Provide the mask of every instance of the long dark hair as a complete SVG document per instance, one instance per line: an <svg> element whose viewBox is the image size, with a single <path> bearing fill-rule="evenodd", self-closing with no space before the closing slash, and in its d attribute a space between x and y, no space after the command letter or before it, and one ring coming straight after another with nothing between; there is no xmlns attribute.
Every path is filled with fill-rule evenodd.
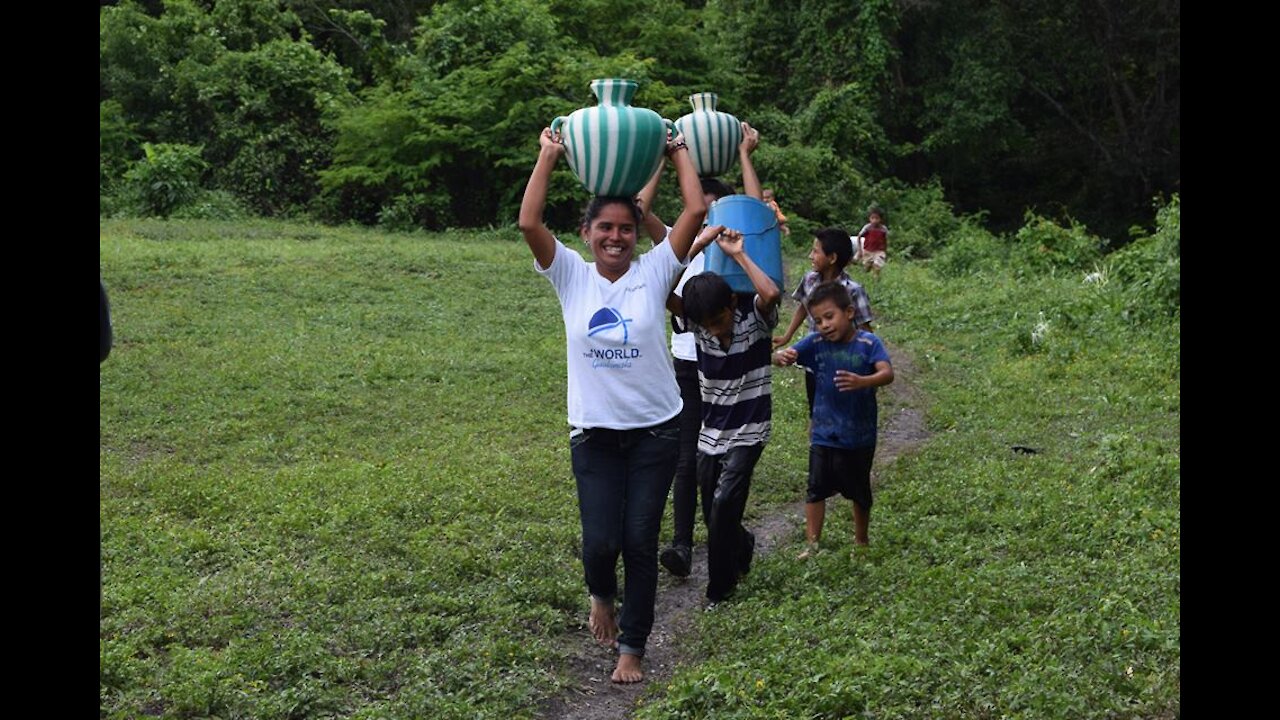
<svg viewBox="0 0 1280 720"><path fill-rule="evenodd" d="M581 223L581 228L589 228L591 224L600 214L606 206L614 204L625 205L631 210L638 230L643 223L644 213L634 199L621 196L595 196L586 206Z"/></svg>

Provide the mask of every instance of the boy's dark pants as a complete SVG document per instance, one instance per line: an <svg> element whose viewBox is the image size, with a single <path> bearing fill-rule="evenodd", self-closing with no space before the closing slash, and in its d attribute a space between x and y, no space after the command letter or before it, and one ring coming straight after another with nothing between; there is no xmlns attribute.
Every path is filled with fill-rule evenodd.
<svg viewBox="0 0 1280 720"><path fill-rule="evenodd" d="M706 595L710 601L719 601L728 596L736 585L738 578L748 568L753 546L753 537L741 524L747 500L752 472L765 447L761 444L732 448L722 455L698 454L697 466L704 521L708 528L708 567L709 579Z"/></svg>
<svg viewBox="0 0 1280 720"><path fill-rule="evenodd" d="M692 548L696 508L698 503L697 454L697 443L701 425L701 395L696 361L687 361L676 358L673 363L684 406L680 414L680 451L673 483L672 495L674 532L672 544Z"/></svg>

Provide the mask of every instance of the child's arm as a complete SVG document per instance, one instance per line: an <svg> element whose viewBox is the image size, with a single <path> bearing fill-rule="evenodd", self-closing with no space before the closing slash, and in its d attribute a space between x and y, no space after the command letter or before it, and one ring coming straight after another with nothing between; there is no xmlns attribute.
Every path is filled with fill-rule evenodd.
<svg viewBox="0 0 1280 720"><path fill-rule="evenodd" d="M702 230L689 248L689 253L686 259L690 261L700 253L713 242L715 242L718 236L725 231L725 227L719 224L706 227Z"/></svg>
<svg viewBox="0 0 1280 720"><path fill-rule="evenodd" d="M859 328L868 332L873 332L872 325L872 319L869 298L864 288L860 285L855 284L850 290L851 298L854 304L855 314L855 320Z"/></svg>
<svg viewBox="0 0 1280 720"><path fill-rule="evenodd" d="M891 364L886 361L878 361L874 363L875 372L869 375L861 375L845 370L836 370L835 385L839 391L851 391L860 389L878 387L892 383L894 379L894 374Z"/></svg>
<svg viewBox="0 0 1280 720"><path fill-rule="evenodd" d="M795 333L803 322L807 313L803 302L800 302L786 331L783 335L773 337L772 343L775 348L790 342Z"/></svg>
<svg viewBox="0 0 1280 720"><path fill-rule="evenodd" d="M723 252L734 259L747 274L757 294L756 307L762 312L768 312L780 302L781 293L775 282L754 262L746 252L742 234L734 229L726 229L717 236L716 242Z"/></svg>
<svg viewBox="0 0 1280 720"><path fill-rule="evenodd" d="M787 224L788 220L787 216L780 209L775 199L770 205L774 209L779 227L783 235L788 236L790 235L790 230Z"/></svg>
<svg viewBox="0 0 1280 720"><path fill-rule="evenodd" d="M744 194L759 199L763 199L763 190L750 156L759 143L759 131L751 127L747 122L743 121L742 126L743 135L739 147L739 157L742 170L742 178Z"/></svg>
<svg viewBox="0 0 1280 720"><path fill-rule="evenodd" d="M715 240L716 236L725 229L723 225L713 225L704 229L695 240L689 251L687 260L691 262L708 245ZM673 285L673 289L669 294L666 304L667 310L678 317L683 317L683 305L681 296L674 288L679 286L684 276L683 273Z"/></svg>
<svg viewBox="0 0 1280 720"><path fill-rule="evenodd" d="M779 366L787 366L795 364L804 356L806 364L813 361L814 344L818 336L811 332L791 347L776 351L772 356L773 364Z"/></svg>
<svg viewBox="0 0 1280 720"><path fill-rule="evenodd" d="M526 242L530 248L539 267L548 269L556 256L556 240L543 221L543 211L545 207L548 187L554 167L566 150L557 136L553 136L550 128L544 128L539 138L540 146L538 158L526 187L518 219L518 225Z"/></svg>

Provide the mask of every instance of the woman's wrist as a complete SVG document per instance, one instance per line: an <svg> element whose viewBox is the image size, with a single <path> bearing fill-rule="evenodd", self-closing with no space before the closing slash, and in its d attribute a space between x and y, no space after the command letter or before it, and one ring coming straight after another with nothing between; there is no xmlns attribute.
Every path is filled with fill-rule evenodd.
<svg viewBox="0 0 1280 720"><path fill-rule="evenodd" d="M668 144L666 145L665 154L669 157L673 155L677 151L682 149L687 150L688 148L686 141L682 139Z"/></svg>

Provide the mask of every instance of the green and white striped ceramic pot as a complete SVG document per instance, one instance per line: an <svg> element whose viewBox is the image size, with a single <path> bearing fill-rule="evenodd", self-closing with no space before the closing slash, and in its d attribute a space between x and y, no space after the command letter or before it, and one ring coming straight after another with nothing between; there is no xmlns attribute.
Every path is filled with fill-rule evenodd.
<svg viewBox="0 0 1280 720"><path fill-rule="evenodd" d="M555 118L550 126L553 133L560 132L569 166L588 191L595 195L631 197L639 192L660 166L667 140L675 135L675 125L651 110L630 105L638 84L630 79L607 78L593 80L589 86L600 103L596 106L579 109L569 115Z"/></svg>
<svg viewBox="0 0 1280 720"><path fill-rule="evenodd" d="M737 157L738 147L742 139L741 123L734 115L716 110L717 95L709 92L692 94L689 99L694 111L681 117L674 124L683 134L699 176L704 177L723 175L731 167Z"/></svg>

